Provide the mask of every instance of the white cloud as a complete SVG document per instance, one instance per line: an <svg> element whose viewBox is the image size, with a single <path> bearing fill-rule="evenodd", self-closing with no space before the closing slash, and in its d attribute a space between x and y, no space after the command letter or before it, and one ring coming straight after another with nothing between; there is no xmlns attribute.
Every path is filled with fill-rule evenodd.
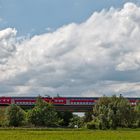
<svg viewBox="0 0 140 140"><path fill-rule="evenodd" d="M59 93L66 96L79 96L100 95L107 94L107 95L124 93L125 96L139 95L140 87L139 79L140 71L139 72L140 64L140 7L132 3L126 3L122 9L116 9L112 8L108 11L104 10L100 12L96 12L86 21L80 24L71 23L60 28L53 32L40 35L21 41L20 42L16 36L16 30L10 28L0 31L0 79L1 89L5 88L5 86L13 87L8 89L7 94L11 93L17 95L28 95L49 94L53 95ZM6 94L3 90L1 90L0 94Z"/></svg>

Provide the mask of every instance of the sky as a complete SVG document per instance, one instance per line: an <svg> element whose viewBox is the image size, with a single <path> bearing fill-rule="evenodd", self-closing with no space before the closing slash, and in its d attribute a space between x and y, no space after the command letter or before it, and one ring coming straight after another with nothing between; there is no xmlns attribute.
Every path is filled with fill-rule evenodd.
<svg viewBox="0 0 140 140"><path fill-rule="evenodd" d="M0 16L1 22L0 27L1 29L9 27L16 28L18 31L17 35L29 35L31 36L37 34L46 33L46 32L55 30L60 27L64 25L66 25L72 22L79 23L84 22L88 18L96 11L100 11L105 8L105 9L109 9L111 6L116 7L122 7L126 0L0 0ZM135 4L139 2L135 0Z"/></svg>
<svg viewBox="0 0 140 140"><path fill-rule="evenodd" d="M140 97L140 15L140 0L133 0L129 1L125 0L72 0L68 1L64 0L16 0L0 0L0 96L38 96L39 94L43 96L47 95L54 96L58 94L61 96L101 96L105 95L110 96L115 94L118 95Z"/></svg>

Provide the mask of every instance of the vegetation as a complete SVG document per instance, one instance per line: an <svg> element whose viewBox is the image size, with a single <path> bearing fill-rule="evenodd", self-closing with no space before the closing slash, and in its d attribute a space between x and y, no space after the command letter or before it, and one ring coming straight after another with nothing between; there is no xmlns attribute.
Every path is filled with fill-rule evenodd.
<svg viewBox="0 0 140 140"><path fill-rule="evenodd" d="M14 104L11 104L7 109L6 111L7 125L12 126L18 127L18 126L22 125L23 121L24 123L25 118L25 114L24 110L23 110L18 106Z"/></svg>
<svg viewBox="0 0 140 140"><path fill-rule="evenodd" d="M135 127L139 127L139 116L140 112L139 108L139 104L135 107L131 105L129 101L121 96L119 97L113 96L111 97L103 97L99 99L93 110L93 120L89 123L87 125L88 128L95 129L116 129L117 127L130 128Z"/></svg>
<svg viewBox="0 0 140 140"><path fill-rule="evenodd" d="M5 110L1 108L0 111L0 126L12 126L17 127L21 126L32 127L54 127L81 128L96 129L100 129L104 130L108 129L127 128L139 128L140 126L140 103L137 103L136 106L132 106L129 101L121 96L119 97L114 96L110 97L103 96L105 97L101 97L93 108L93 111L89 112L86 112L84 117L80 117L76 115L74 115L70 112L57 112L52 104L46 102L39 97L38 98L36 102L36 104L33 109L27 110L25 111L18 106L14 104L11 105Z"/></svg>
<svg viewBox="0 0 140 140"><path fill-rule="evenodd" d="M57 113L54 108L53 105L48 103L44 101L40 98L38 98L35 106L33 109L28 111L27 116L28 122L36 126L47 126L49 127L54 126L58 126L60 121L60 119L58 117Z"/></svg>
<svg viewBox="0 0 140 140"><path fill-rule="evenodd" d="M60 119L64 121L61 121L60 125L64 127L68 127L70 122L72 121L70 120L74 117L73 116L72 112L67 111L65 112L57 112L59 117L60 118L62 118Z"/></svg>
<svg viewBox="0 0 140 140"><path fill-rule="evenodd" d="M73 115L73 116L70 121L69 126L71 128L82 128L84 126L84 122L83 118L80 117L76 115Z"/></svg>
<svg viewBox="0 0 140 140"><path fill-rule="evenodd" d="M42 131L36 130L19 130L15 129L17 130L0 130L0 140L36 140L78 140L76 139L83 140L139 140L140 136L140 131L136 129L137 130L130 130L124 131L126 130L107 131L98 131L100 130L94 131L73 129L71 130L61 129L57 131L53 129L47 131L45 130L40 130Z"/></svg>
<svg viewBox="0 0 140 140"><path fill-rule="evenodd" d="M7 121L5 113L5 109L6 108L2 107L0 109L0 126L5 126L6 124L6 119Z"/></svg>

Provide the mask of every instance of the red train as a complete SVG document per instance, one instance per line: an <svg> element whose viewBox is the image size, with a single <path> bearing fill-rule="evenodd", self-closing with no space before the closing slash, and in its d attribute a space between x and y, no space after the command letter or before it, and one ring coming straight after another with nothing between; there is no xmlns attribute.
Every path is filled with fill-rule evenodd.
<svg viewBox="0 0 140 140"><path fill-rule="evenodd" d="M42 97L43 100L49 103L51 103L55 105L72 105L74 106L79 105L90 106L94 105L99 98L100 97ZM0 105L8 105L14 103L18 105L23 105L27 106L34 105L36 101L36 98L38 97L0 97ZM135 105L139 100L140 102L140 98L126 98L132 103L130 104Z"/></svg>

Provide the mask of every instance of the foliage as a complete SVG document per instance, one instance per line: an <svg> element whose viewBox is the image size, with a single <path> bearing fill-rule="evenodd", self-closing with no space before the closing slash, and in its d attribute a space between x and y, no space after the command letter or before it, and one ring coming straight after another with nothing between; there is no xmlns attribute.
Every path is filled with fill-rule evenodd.
<svg viewBox="0 0 140 140"><path fill-rule="evenodd" d="M92 121L93 117L92 119L93 112L88 111L87 113L86 111L83 119L84 119L84 122L88 122Z"/></svg>
<svg viewBox="0 0 140 140"><path fill-rule="evenodd" d="M53 105L44 101L41 97L38 97L35 105L33 109L29 110L26 112L23 110L18 106L14 104L10 105L7 109L1 107L0 110L0 126L26 126L31 127L29 126L54 127L59 127L57 126L76 128L74 127L80 128L84 126L85 126L89 129L100 129L104 130L109 129L117 129L118 127L127 128L135 128L140 127L140 104L138 101L136 105L137 106L132 106L129 101L121 96L119 97L114 96L110 97L102 96L97 102L94 107L92 112L86 112L84 117L80 117L76 115L74 115L70 112L66 111L67 112L56 112L56 111Z"/></svg>
<svg viewBox="0 0 140 140"><path fill-rule="evenodd" d="M92 122L88 122L86 125L88 126L85 126L89 129L97 129L96 123L94 121L90 121Z"/></svg>
<svg viewBox="0 0 140 140"><path fill-rule="evenodd" d="M140 127L140 103L138 102L134 109L135 113L136 124L135 125L136 127Z"/></svg>
<svg viewBox="0 0 140 140"><path fill-rule="evenodd" d="M0 110L0 126L5 126L7 122L6 119L6 114L5 113L6 107L1 107Z"/></svg>
<svg viewBox="0 0 140 140"><path fill-rule="evenodd" d="M73 128L77 127L75 128L79 128L83 127L84 123L83 118L78 116L79 115L73 115L73 119L72 117L69 124L69 127Z"/></svg>
<svg viewBox="0 0 140 140"><path fill-rule="evenodd" d="M23 110L18 106L14 104L12 104L7 108L6 112L6 116L7 120L9 126L15 126L16 127L22 125L23 121L24 123L25 118L25 114L24 110Z"/></svg>
<svg viewBox="0 0 140 140"><path fill-rule="evenodd" d="M59 119L60 118L63 120L60 125L63 126L67 127L68 126L70 122L73 117L73 116L72 112L66 111L64 112L58 112Z"/></svg>
<svg viewBox="0 0 140 140"><path fill-rule="evenodd" d="M36 105L35 106L32 110L28 111L27 115L28 121L29 122L32 124L34 124L36 126L49 126L47 127L58 126L60 121L60 120L57 115L57 113L54 108L52 104L48 103L47 103L44 101L39 97L38 98L36 102Z"/></svg>
<svg viewBox="0 0 140 140"><path fill-rule="evenodd" d="M133 127L134 124L136 120L136 112L132 106L131 106L129 101L121 96L119 97L114 96L110 97L106 97L104 96L99 99L93 110L94 117L93 118L93 123L96 120L98 120L99 124L99 128L102 129L107 129L111 128L112 129L116 129L118 127Z"/></svg>

